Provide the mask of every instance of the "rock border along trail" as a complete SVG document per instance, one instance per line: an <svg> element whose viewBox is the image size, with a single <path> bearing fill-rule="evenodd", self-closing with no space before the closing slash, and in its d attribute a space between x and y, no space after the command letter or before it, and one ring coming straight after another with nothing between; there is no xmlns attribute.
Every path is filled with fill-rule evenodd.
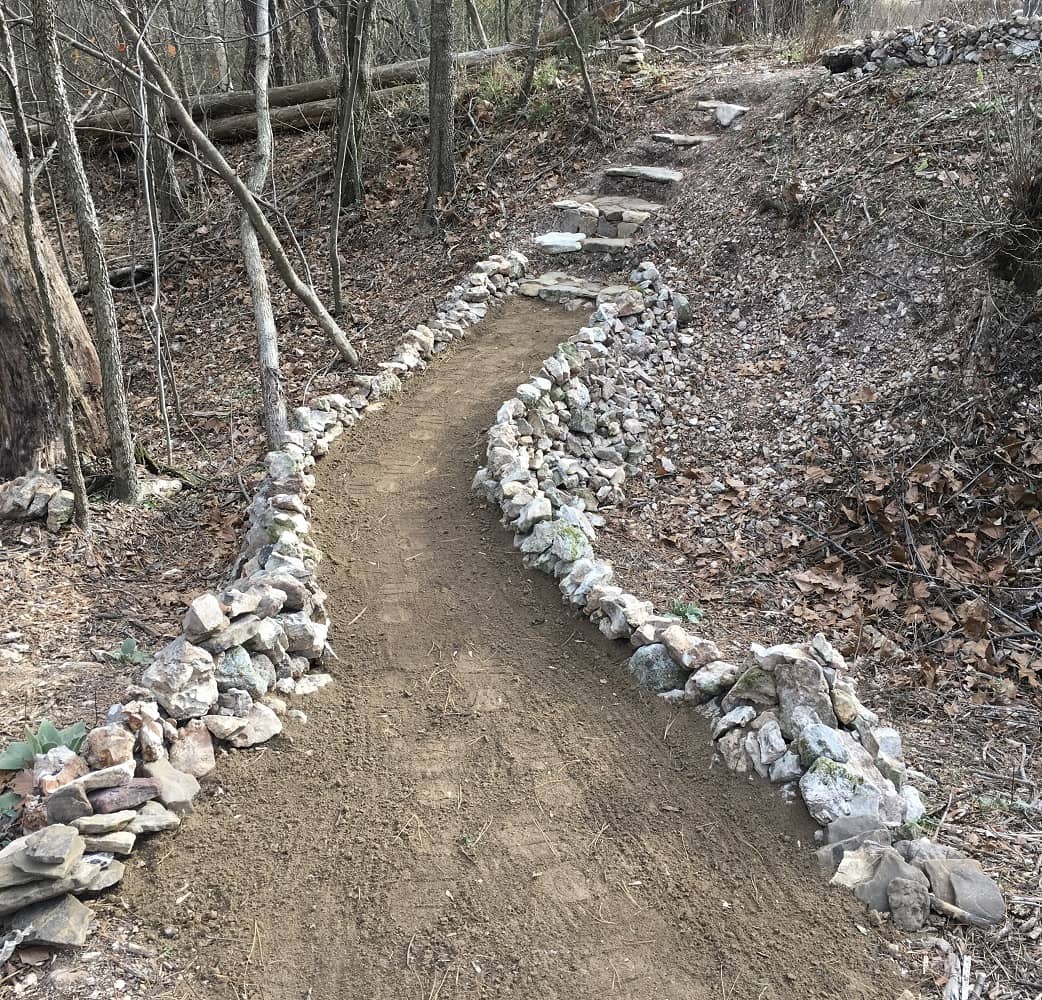
<svg viewBox="0 0 1042 1000"><path fill-rule="evenodd" d="M537 370L548 350L576 330L573 315L517 300L402 394L343 436L320 466L313 501L317 538L326 555L321 580L339 620L358 622L333 639L336 681L309 699L310 723L261 754L230 754L222 768L224 794L210 802L208 822L187 824L154 874L129 873L130 906L152 925L179 925L179 949L208 997L271 1000L436 996L642 997L887 997L899 992L858 934L837 934L857 913L846 894L826 894L803 849L812 827L801 813L711 765L703 721L635 688L614 645L562 606L554 583L525 571L491 513L469 488L497 403Z"/></svg>

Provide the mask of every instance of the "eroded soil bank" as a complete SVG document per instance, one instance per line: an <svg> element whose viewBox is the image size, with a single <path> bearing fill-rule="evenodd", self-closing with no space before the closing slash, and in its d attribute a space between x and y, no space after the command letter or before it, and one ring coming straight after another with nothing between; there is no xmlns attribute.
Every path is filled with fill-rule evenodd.
<svg viewBox="0 0 1042 1000"><path fill-rule="evenodd" d="M379 413L370 416L319 464L314 510L326 586L335 615L336 684L302 704L310 717L264 750L223 757L211 794L171 844L157 843L146 867L128 876L127 904L153 927L175 926L174 957L184 964L183 986L215 1000L323 1000L457 997L824 998L896 998L902 987L875 955L880 941L854 929L865 915L811 871L810 822L764 787L710 767L708 740L699 718L637 690L625 671L625 651L567 612L551 580L525 571L506 533L468 487L497 407L582 317L514 301Z"/></svg>

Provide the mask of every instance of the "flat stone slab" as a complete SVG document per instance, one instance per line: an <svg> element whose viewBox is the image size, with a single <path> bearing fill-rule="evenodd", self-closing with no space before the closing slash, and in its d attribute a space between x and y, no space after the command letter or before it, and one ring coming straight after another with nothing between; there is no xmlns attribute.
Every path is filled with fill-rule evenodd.
<svg viewBox="0 0 1042 1000"><path fill-rule="evenodd" d="M652 141L667 144L676 147L692 147L711 143L717 141L717 136L661 132L652 134Z"/></svg>
<svg viewBox="0 0 1042 1000"><path fill-rule="evenodd" d="M521 282L519 289L520 294L530 297L535 297L545 301L566 301L578 299L596 300L602 288L598 283L562 272L554 271Z"/></svg>
<svg viewBox="0 0 1042 1000"><path fill-rule="evenodd" d="M581 251L586 238L585 234L573 232L571 233L551 232L536 237L535 242L537 246L545 252L553 254L573 253Z"/></svg>
<svg viewBox="0 0 1042 1000"><path fill-rule="evenodd" d="M664 184L673 184L679 182L683 177L682 172L671 168L631 164L608 167L604 174L609 177L619 177Z"/></svg>
<svg viewBox="0 0 1042 1000"><path fill-rule="evenodd" d="M618 195L591 195L582 194L575 197L596 207L601 215L611 221L619 221L625 212L641 212L651 214L659 212L665 205L660 203L637 197Z"/></svg>
<svg viewBox="0 0 1042 1000"><path fill-rule="evenodd" d="M702 110L712 111L717 121L722 127L727 128L735 119L751 110L748 107L714 100L698 101L696 107Z"/></svg>
<svg viewBox="0 0 1042 1000"><path fill-rule="evenodd" d="M592 237L585 241L582 250L586 253L610 253L631 248L634 241L630 238Z"/></svg>

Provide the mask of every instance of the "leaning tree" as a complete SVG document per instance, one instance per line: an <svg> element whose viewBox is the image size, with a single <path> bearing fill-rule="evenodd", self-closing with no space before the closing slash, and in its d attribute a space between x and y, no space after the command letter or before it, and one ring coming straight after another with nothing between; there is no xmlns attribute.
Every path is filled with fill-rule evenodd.
<svg viewBox="0 0 1042 1000"><path fill-rule="evenodd" d="M62 425L58 383L47 341L45 318L32 267L23 224L22 180L19 163L6 132L0 123L0 482L41 467L53 467L61 457L70 462L76 457L62 455ZM80 446L86 450L99 451L105 438L101 406L99 362L92 340L53 250L46 241L40 242L40 249L59 331L63 338L70 379L70 388L80 433Z"/></svg>

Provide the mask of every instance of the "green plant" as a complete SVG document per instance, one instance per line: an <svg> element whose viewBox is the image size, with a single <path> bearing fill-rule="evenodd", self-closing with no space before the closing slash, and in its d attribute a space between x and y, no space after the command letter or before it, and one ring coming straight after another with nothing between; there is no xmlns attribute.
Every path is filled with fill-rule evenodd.
<svg viewBox="0 0 1042 1000"><path fill-rule="evenodd" d="M94 650L95 658L103 662L119 663L131 666L145 666L151 662L151 657L139 647L136 640L129 637L113 650Z"/></svg>
<svg viewBox="0 0 1042 1000"><path fill-rule="evenodd" d="M704 610L695 603L684 601L674 598L671 604L671 613L677 617L688 623L696 623L702 620L704 616Z"/></svg>
<svg viewBox="0 0 1042 1000"><path fill-rule="evenodd" d="M558 60L552 56L540 61L536 66L533 78L533 88L537 91L551 89L556 84L559 71Z"/></svg>
<svg viewBox="0 0 1042 1000"><path fill-rule="evenodd" d="M36 734L27 725L24 731L25 739L13 742L0 755L0 771L19 771L31 765L36 755L46 753L60 746L65 746L77 753L81 747L87 732L84 722L77 722L62 730L57 729L50 720L44 719L40 723ZM13 793L8 793L0 799L0 811L3 810L2 802Z"/></svg>
<svg viewBox="0 0 1042 1000"><path fill-rule="evenodd" d="M516 95L520 86L520 76L514 65L508 62L495 64L480 76L477 82L477 95L493 104L505 101L512 100Z"/></svg>

